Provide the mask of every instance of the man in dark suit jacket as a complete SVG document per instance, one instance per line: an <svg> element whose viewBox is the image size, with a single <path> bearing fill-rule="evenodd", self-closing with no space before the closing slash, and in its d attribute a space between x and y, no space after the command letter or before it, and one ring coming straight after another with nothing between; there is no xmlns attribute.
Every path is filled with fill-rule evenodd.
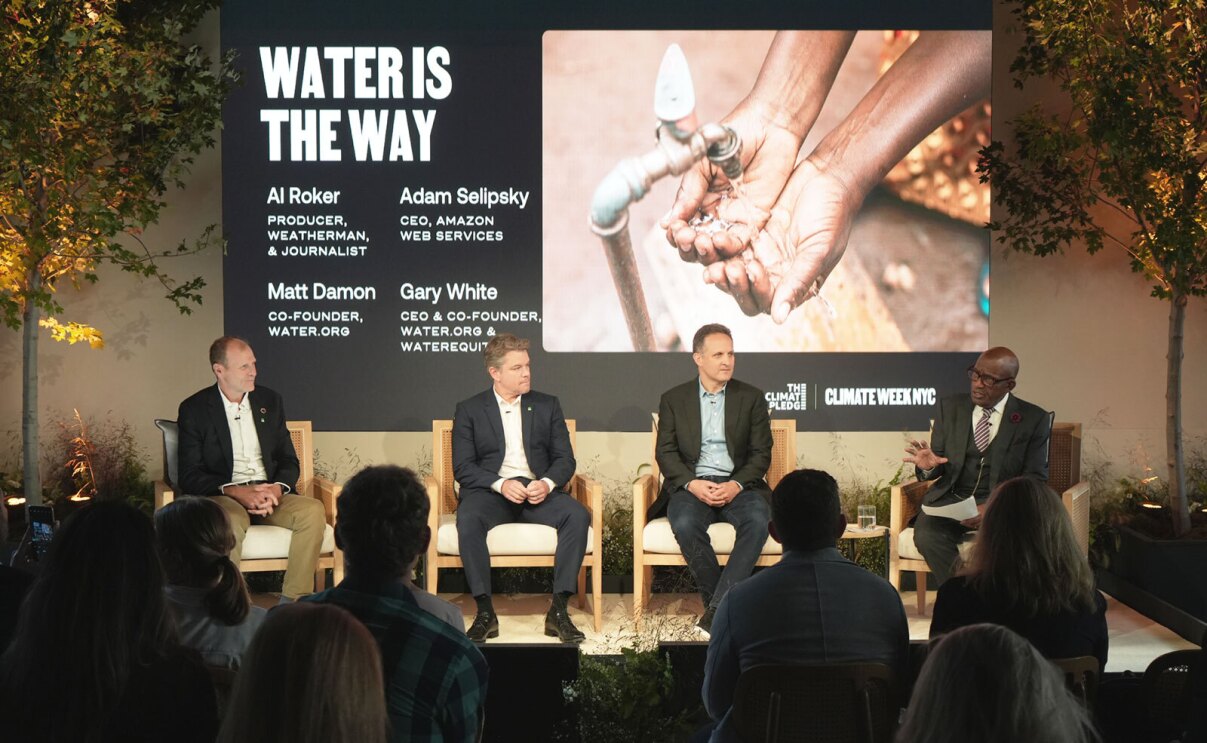
<svg viewBox="0 0 1207 743"><path fill-rule="evenodd" d="M1048 475L1048 450L1052 415L1037 406L1011 395L1019 369L1018 357L1007 347L995 347L983 352L967 371L971 383L970 394L955 395L939 401L930 442L911 441L905 461L915 464L918 480L938 480L924 497L923 506L945 506L973 496L977 505L977 515L961 521L920 512L915 523L915 544L925 558L938 586L951 576L961 542L978 527L989 496L998 483L1023 474L1046 482Z"/></svg>
<svg viewBox="0 0 1207 743"><path fill-rule="evenodd" d="M531 390L529 342L507 333L493 337L484 350L487 370L494 382L491 388L457 404L453 425L452 448L454 475L460 486L457 526L460 553L471 592L477 603L477 614L467 634L472 641L481 642L498 635L498 622L491 599L490 557L485 538L490 529L499 524L516 522L549 525L557 530L552 606L546 616L545 633L573 643L585 638L568 616L567 601L577 590L577 577L585 553L590 516L586 508L563 489L574 474L576 465L565 420L557 398Z"/></svg>
<svg viewBox="0 0 1207 743"><path fill-rule="evenodd" d="M230 559L239 565L244 538L253 518L255 522L284 527L292 532L282 596L292 599L311 592L325 528L324 508L318 500L292 493L300 474L299 462L288 431L281 396L268 388L256 386L255 354L244 340L226 335L210 345L210 363L218 384L199 391L180 403L178 415L179 443L177 488L185 494L211 497L227 511L237 541Z"/></svg>
<svg viewBox="0 0 1207 743"><path fill-rule="evenodd" d="M735 360L731 332L723 325L711 324L701 327L693 338L693 357L700 376L661 395L655 458L664 477L663 489L647 515L647 520L666 514L702 595L705 610L697 626L707 636L719 601L734 584L749 576L768 537L770 491L764 478L771 462L772 439L765 393L732 377ZM723 520L736 529L736 542L723 572L707 534L708 525Z"/></svg>

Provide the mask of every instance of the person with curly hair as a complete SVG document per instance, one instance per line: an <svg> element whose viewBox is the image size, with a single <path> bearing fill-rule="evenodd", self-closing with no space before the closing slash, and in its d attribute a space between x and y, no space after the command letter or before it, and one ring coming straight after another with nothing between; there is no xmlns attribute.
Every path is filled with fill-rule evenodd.
<svg viewBox="0 0 1207 743"><path fill-rule="evenodd" d="M396 741L426 740L475 741L481 729L489 670L482 654L464 633L422 608L408 584L411 571L431 536L427 521L430 506L425 488L412 470L390 465L366 467L347 481L338 499L337 545L345 552L346 577L337 587L306 597L303 601L335 604L349 611L371 631L381 651L392 739Z"/></svg>

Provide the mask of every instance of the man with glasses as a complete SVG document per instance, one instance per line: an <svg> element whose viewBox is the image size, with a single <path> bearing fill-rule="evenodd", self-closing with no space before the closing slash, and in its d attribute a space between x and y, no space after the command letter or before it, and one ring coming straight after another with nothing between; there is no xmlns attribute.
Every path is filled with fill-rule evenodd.
<svg viewBox="0 0 1207 743"><path fill-rule="evenodd" d="M915 465L918 480L938 480L923 498L923 506L947 506L974 497L978 515L962 520L919 513L915 523L914 540L939 586L952 574L961 542L978 527L990 493L998 483L1023 474L1046 482L1048 475L1048 445L1050 434L1050 413L1011 394L1019 371L1019 359L1009 348L995 347L983 352L967 371L971 393L951 396L940 401L934 419L931 441L911 441L904 461Z"/></svg>

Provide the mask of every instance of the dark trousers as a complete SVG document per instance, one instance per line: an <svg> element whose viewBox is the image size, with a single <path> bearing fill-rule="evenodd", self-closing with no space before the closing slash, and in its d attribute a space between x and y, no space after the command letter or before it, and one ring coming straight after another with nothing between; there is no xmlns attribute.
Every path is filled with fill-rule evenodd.
<svg viewBox="0 0 1207 743"><path fill-rule="evenodd" d="M516 522L546 525L557 530L553 589L555 593L575 593L577 589L577 576L585 554L590 517L586 508L566 492L554 489L540 504L515 504L492 490L475 488L462 490L456 518L460 553L470 591L473 596L491 595L490 557L487 546L487 533L497 525Z"/></svg>
<svg viewBox="0 0 1207 743"><path fill-rule="evenodd" d="M716 607L729 588L750 575L768 537L769 505L757 491L743 490L729 503L721 507L712 507L702 502L686 490L680 489L670 494L667 514L673 532L687 561L688 566L707 605ZM707 533L709 525L722 521L732 524L736 532L735 546L723 571L720 566Z"/></svg>
<svg viewBox="0 0 1207 743"><path fill-rule="evenodd" d="M914 528L914 539L915 545L924 557L934 578L934 588L940 586L953 574L959 554L959 546L973 531L964 526L958 521L949 518L929 516L923 512L919 512Z"/></svg>

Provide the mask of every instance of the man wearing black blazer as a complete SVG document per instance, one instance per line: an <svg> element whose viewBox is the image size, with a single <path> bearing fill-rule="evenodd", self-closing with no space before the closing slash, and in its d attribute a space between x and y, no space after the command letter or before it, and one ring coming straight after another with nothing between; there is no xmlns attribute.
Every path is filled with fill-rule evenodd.
<svg viewBox="0 0 1207 743"><path fill-rule="evenodd" d="M490 557L486 541L488 531L499 524L516 522L548 525L557 530L552 604L545 621L545 634L575 643L585 638L568 616L567 601L577 591L577 577L585 553L590 516L586 508L563 489L575 473L576 462L558 398L531 390L529 341L507 333L494 336L484 349L485 365L494 385L457 405L453 424L452 449L454 476L460 486L457 526L460 553L469 587L477 603L477 614L466 635L477 643L498 635L498 622L491 599Z"/></svg>
<svg viewBox="0 0 1207 743"><path fill-rule="evenodd" d="M771 462L772 440L766 398L761 390L732 378L735 359L731 332L723 325L709 323L698 330L693 339L693 358L698 368L699 376L661 395L655 458L664 477L663 489L646 516L651 520L665 513L701 593L705 609L696 627L707 636L717 607L730 587L749 576L768 538L770 490L764 478ZM736 542L723 571L720 566L706 529L719 520L732 524L736 532Z"/></svg>
<svg viewBox="0 0 1207 743"><path fill-rule="evenodd" d="M251 347L241 339L225 335L210 346L210 364L218 383L199 391L180 403L178 415L179 443L178 458L179 490L186 494L212 497L229 515L236 542L230 558L238 566L246 531L252 522L284 527L292 531L282 595L290 600L313 591L315 572L325 528L324 508L318 500L292 493L299 476L299 462L288 431L281 396L268 388L256 386L256 362Z"/></svg>
<svg viewBox="0 0 1207 743"><path fill-rule="evenodd" d="M939 401L930 442L912 440L903 461L915 464L918 480L938 480L923 498L923 506L943 506L974 497L978 515L961 521L919 512L915 524L915 545L925 558L938 586L951 576L961 542L978 527L989 496L998 483L1017 476L1030 476L1046 482L1048 478L1048 453L1052 414L1011 394L1019 371L1019 359L1009 348L995 347L983 352L967 371L970 381L970 394L958 394Z"/></svg>

